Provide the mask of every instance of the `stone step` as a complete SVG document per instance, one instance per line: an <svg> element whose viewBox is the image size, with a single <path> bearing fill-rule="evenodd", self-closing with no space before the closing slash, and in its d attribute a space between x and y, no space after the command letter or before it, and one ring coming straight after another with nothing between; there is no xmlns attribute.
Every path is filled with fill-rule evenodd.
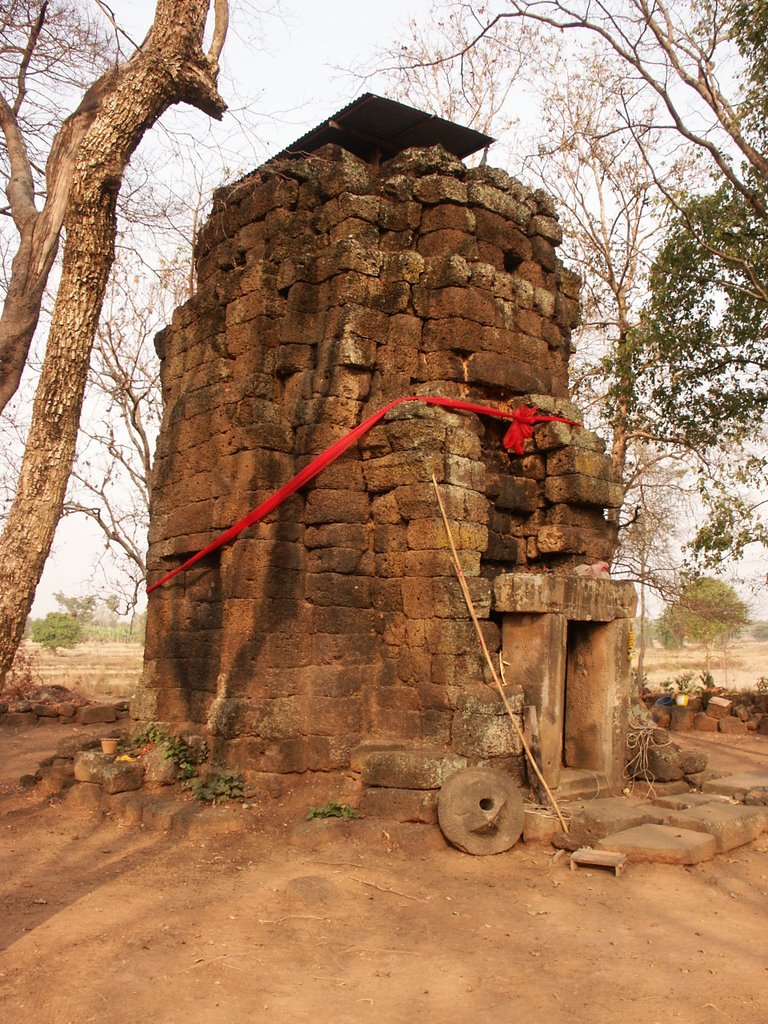
<svg viewBox="0 0 768 1024"><path fill-rule="evenodd" d="M711 858L715 855L716 845L714 837L707 833L684 828L673 828L667 825L653 824L643 824L605 837L596 844L598 849L625 854L629 862L644 863L662 863L684 865L692 865Z"/></svg>
<svg viewBox="0 0 768 1024"><path fill-rule="evenodd" d="M557 788L553 789L553 794L558 802L583 799L593 799L597 797L612 795L612 791L605 773L569 768L562 768L560 775L560 780ZM529 768L529 777L531 773Z"/></svg>
<svg viewBox="0 0 768 1024"><path fill-rule="evenodd" d="M569 836L570 841L586 847L594 846L597 842L607 836L648 823L662 824L664 812L648 803L631 798L613 797L578 803L569 803L565 809L571 816Z"/></svg>
<svg viewBox="0 0 768 1024"><path fill-rule="evenodd" d="M732 798L741 799L749 792L756 789L768 789L768 771L752 771L739 773L720 777L703 782L702 789L704 793L725 795Z"/></svg>
<svg viewBox="0 0 768 1024"><path fill-rule="evenodd" d="M748 807L726 803L713 802L681 811L667 811L667 821L671 827L688 829L709 834L715 839L716 853L723 853L752 841L768 826L768 809L761 807Z"/></svg>

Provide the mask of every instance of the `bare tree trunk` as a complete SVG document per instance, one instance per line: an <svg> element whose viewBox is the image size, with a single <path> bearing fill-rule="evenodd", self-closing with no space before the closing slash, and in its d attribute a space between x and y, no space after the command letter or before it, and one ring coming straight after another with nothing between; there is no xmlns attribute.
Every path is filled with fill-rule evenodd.
<svg viewBox="0 0 768 1024"><path fill-rule="evenodd" d="M216 0L217 23L210 55L203 54L202 41L210 0L158 0L155 22L141 50L119 70L77 152L64 222L66 230L62 272L18 487L0 543L0 684L13 660L59 520L73 460L91 349L114 254L117 197L123 172L143 134L173 102L188 102L218 118L225 108L216 88L219 55L226 25L226 2Z"/></svg>

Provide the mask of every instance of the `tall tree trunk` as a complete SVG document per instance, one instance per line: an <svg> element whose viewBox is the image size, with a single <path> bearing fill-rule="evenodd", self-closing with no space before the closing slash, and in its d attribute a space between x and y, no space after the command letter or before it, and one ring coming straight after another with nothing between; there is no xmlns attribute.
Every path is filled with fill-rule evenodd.
<svg viewBox="0 0 768 1024"><path fill-rule="evenodd" d="M62 272L16 496L0 541L0 683L12 663L59 520L73 461L91 348L114 255L116 224L116 200L124 169L147 128L174 102L188 102L217 117L226 109L216 89L217 61L226 27L227 6L224 0L215 0L217 22L210 54L202 52L202 40L210 0L158 0L154 24L142 48L113 75L111 85L78 149L67 202Z"/></svg>

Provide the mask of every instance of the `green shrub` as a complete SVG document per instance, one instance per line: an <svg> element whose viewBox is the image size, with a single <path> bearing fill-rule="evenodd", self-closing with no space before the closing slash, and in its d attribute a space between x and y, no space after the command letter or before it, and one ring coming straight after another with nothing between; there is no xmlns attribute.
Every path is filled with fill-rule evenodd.
<svg viewBox="0 0 768 1024"><path fill-rule="evenodd" d="M33 620L31 630L32 640L49 650L54 650L58 648L72 648L82 640L82 628L80 622L71 615L60 612L51 612L43 619Z"/></svg>

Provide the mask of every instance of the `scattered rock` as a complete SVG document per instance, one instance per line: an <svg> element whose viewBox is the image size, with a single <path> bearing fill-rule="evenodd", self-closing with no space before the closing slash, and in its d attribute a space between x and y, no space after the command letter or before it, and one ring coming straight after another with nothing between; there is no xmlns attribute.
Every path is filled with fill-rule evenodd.
<svg viewBox="0 0 768 1024"><path fill-rule="evenodd" d="M651 745L648 749L648 760L647 764L648 770L654 779L662 782L682 779L684 772L680 762L680 748L674 744L669 743L664 745Z"/></svg>
<svg viewBox="0 0 768 1024"><path fill-rule="evenodd" d="M747 732L746 722L734 717L725 717L718 720L718 728L720 732L728 734L743 734Z"/></svg>
<svg viewBox="0 0 768 1024"><path fill-rule="evenodd" d="M82 707L77 711L77 722L82 725L91 724L115 722L117 717L116 709L113 704L95 704Z"/></svg>
<svg viewBox="0 0 768 1024"><path fill-rule="evenodd" d="M730 715L733 702L727 698L715 696L711 696L707 702L706 713L710 718L721 719Z"/></svg>
<svg viewBox="0 0 768 1024"><path fill-rule="evenodd" d="M718 728L718 720L708 715L704 712L695 713L693 725L695 730L706 732L715 732Z"/></svg>
<svg viewBox="0 0 768 1024"><path fill-rule="evenodd" d="M706 769L708 761L707 754L693 751L681 751L680 756L680 764L684 775L694 775L702 772Z"/></svg>

